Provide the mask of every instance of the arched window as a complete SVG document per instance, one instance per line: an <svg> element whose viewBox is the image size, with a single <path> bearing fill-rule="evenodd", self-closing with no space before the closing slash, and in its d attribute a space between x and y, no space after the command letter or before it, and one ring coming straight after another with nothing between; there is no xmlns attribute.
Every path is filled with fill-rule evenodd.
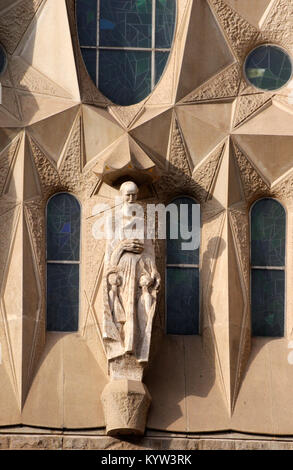
<svg viewBox="0 0 293 470"><path fill-rule="evenodd" d="M76 12L79 41L84 62L92 79L101 92L116 104L123 105L131 105L139 102L149 95L163 73L172 45L175 24L176 8L176 0L76 0Z"/></svg>
<svg viewBox="0 0 293 470"><path fill-rule="evenodd" d="M200 207L193 199L186 197L179 197L173 201L171 205L175 205L177 211L171 210L171 216L167 211L167 245L166 268L166 316L167 334L186 335L193 335L198 334L199 330L199 255L200 233ZM188 233L193 235L188 240ZM174 217L177 212L178 218Z"/></svg>
<svg viewBox="0 0 293 470"><path fill-rule="evenodd" d="M78 330L79 298L79 272L80 250L80 205L75 197L66 193L58 193L51 198L47 205L47 330L69 332Z"/></svg>
<svg viewBox="0 0 293 470"><path fill-rule="evenodd" d="M286 214L284 209L278 201L268 198L260 200L253 205L251 212L251 299L252 333L255 336L259 336L280 337L284 335L285 282L285 252L286 230Z"/></svg>

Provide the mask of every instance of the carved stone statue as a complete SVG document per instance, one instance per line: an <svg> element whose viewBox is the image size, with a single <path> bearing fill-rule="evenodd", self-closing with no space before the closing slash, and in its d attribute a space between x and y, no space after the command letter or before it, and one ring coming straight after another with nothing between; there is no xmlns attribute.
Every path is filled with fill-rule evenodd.
<svg viewBox="0 0 293 470"><path fill-rule="evenodd" d="M138 213L136 204L138 189L134 182L126 182L121 185L122 206L116 213L114 224L112 216L109 221L112 237L107 242L105 257L103 284L103 336L109 367L110 380L116 382L108 385L105 390L103 396L105 415L110 412L114 421L113 414L113 403L111 397L114 387L116 387L115 395L117 400L118 381L124 381L128 395L142 401L144 418L140 415L140 424L123 426L133 432L143 432L145 424L146 414L150 401L150 397L145 387L141 382L144 368L148 361L151 337L152 325L156 309L157 295L160 285L160 276L156 267L155 260L154 241L145 238L143 209ZM108 426L109 420L106 419L108 432L113 433L122 428L121 423ZM135 381L135 394L131 393L129 386L134 386ZM125 392L121 392L125 403ZM134 237L133 233L139 236Z"/></svg>

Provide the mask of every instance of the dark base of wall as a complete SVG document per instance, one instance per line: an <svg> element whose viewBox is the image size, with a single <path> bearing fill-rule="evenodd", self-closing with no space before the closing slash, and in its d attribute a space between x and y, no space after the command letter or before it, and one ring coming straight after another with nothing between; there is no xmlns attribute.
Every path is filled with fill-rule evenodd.
<svg viewBox="0 0 293 470"><path fill-rule="evenodd" d="M48 430L26 427L19 427L17 428L0 428L0 450L22 450L26 449L31 450L146 450L293 450L293 437L282 437L262 436L245 434L229 433L202 435L182 435L152 431L148 431L145 436L141 438L135 437L119 439L106 436L104 430L86 431L64 431Z"/></svg>

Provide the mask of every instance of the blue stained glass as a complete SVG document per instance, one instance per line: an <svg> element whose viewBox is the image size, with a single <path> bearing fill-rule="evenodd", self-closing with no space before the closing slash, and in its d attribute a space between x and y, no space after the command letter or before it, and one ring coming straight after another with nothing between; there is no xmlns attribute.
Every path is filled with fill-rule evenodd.
<svg viewBox="0 0 293 470"><path fill-rule="evenodd" d="M152 0L101 0L100 5L100 46L123 47L151 47L152 31Z"/></svg>
<svg viewBox="0 0 293 470"><path fill-rule="evenodd" d="M252 266L285 266L285 247L286 225L286 216L284 208L275 200L267 198L259 201L254 205L251 214L251 262Z"/></svg>
<svg viewBox="0 0 293 470"><path fill-rule="evenodd" d="M192 199L185 197L177 198L177 199L171 202L176 205L178 209L178 238L172 239L170 237L170 217L168 212L167 215L167 264L199 264L199 246L193 250L186 250L182 249L182 244L187 242L190 240L183 239L181 235L181 231L180 226L182 222L181 217L181 213L180 206L183 205L188 209L188 226L187 228L189 232L197 230L198 232L198 241L200 237L200 215L198 211L198 216L195 220L192 215L192 207L197 204Z"/></svg>
<svg viewBox="0 0 293 470"><path fill-rule="evenodd" d="M174 33L176 12L176 0L76 0L76 10L79 41L84 62L90 76L93 81L103 94L113 102L122 106L128 106L140 102L149 95L163 73L170 51ZM97 58L99 56L99 62L97 67ZM156 19L152 16L154 11ZM97 76L97 68L100 70ZM152 53L155 57L153 62ZM166 51L157 50L161 48ZM99 15L99 24L97 19Z"/></svg>
<svg viewBox="0 0 293 470"><path fill-rule="evenodd" d="M97 0L78 0L76 3L76 10L77 22L79 37L79 41L81 46L97 46Z"/></svg>
<svg viewBox="0 0 293 470"><path fill-rule="evenodd" d="M165 68L169 55L169 53L163 52L156 52L155 55L155 83L157 83L161 77Z"/></svg>
<svg viewBox="0 0 293 470"><path fill-rule="evenodd" d="M188 335L196 335L199 331L199 270L190 268L172 268L167 268L167 334Z"/></svg>
<svg viewBox="0 0 293 470"><path fill-rule="evenodd" d="M151 52L133 51L100 50L99 55L100 59L99 74L99 90L115 103L122 105L129 105L137 103L146 97L151 91Z"/></svg>
<svg viewBox="0 0 293 470"><path fill-rule="evenodd" d="M0 43L0 74L4 71L6 64L6 54L3 48Z"/></svg>
<svg viewBox="0 0 293 470"><path fill-rule="evenodd" d="M72 195L65 193L59 193L52 197L49 202L47 208L47 259L52 261L55 260L60 261L64 260L77 261L79 260L80 228L80 207L78 202Z"/></svg>
<svg viewBox="0 0 293 470"><path fill-rule="evenodd" d="M90 49L82 48L81 50L84 62L86 66L88 72L93 82L96 83L96 67L97 53L96 49Z"/></svg>
<svg viewBox="0 0 293 470"><path fill-rule="evenodd" d="M245 63L245 70L248 81L254 86L263 90L275 90L280 88L288 82L292 73L292 64L289 55L284 50L279 47L271 45L262 45L253 50L248 56Z"/></svg>
<svg viewBox="0 0 293 470"><path fill-rule="evenodd" d="M252 333L254 336L277 337L282 337L284 334L284 309L285 287L285 274L284 270L266 270L252 269L252 290L251 294L252 298Z"/></svg>
<svg viewBox="0 0 293 470"><path fill-rule="evenodd" d="M54 264L47 264L47 331L61 331L65 332L78 331L79 294L79 265L75 264Z"/></svg>
<svg viewBox="0 0 293 470"><path fill-rule="evenodd" d="M176 0L156 0L156 48L171 48L174 32L176 12Z"/></svg>

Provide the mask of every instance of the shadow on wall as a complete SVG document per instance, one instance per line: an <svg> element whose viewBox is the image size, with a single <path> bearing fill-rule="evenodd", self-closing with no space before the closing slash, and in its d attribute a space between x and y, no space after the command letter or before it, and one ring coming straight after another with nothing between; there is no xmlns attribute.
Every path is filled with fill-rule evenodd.
<svg viewBox="0 0 293 470"><path fill-rule="evenodd" d="M216 365L214 332L215 314L213 304L212 271L216 260L221 257L226 247L226 243L221 236L214 236L207 244L205 251L201 251L200 292L201 316L200 327L200 335L194 336L165 335L165 261L164 257L165 249L165 243L159 240L161 254L158 258L158 266L162 276L162 289L157 314L154 322L150 364L145 376L145 382L152 396L152 401L147 428L181 430L186 428L186 399L190 400L190 406L197 406L195 401L208 396L216 381ZM195 198L201 205L202 219L205 211L214 212L215 217L224 210L223 206L207 191L184 172L173 165L169 165L169 171L153 186L158 197L158 201L162 201L166 204L175 197L185 195Z"/></svg>
<svg viewBox="0 0 293 470"><path fill-rule="evenodd" d="M2 86L2 105L0 105L0 295L3 308L0 314L0 339L2 347L2 366L0 370L0 400L11 412L12 398L8 404L6 398L14 395L20 409L29 386L31 371L32 327L37 329L37 322L32 318L37 312L23 312L23 306L26 301L22 295L22 283L26 284L27 275L21 269L28 246L24 245L23 238L25 229L24 220L25 205L20 204L31 194L30 183L31 177L28 173L32 168L31 164L27 165L29 149L23 129L29 124L39 109L37 101L30 90L34 77L30 70L33 57L36 21L35 16L37 2L33 0L24 2L17 2L13 0L0 0L0 42L3 46L7 55L7 65L0 77L0 82ZM30 46L24 61L22 55L25 47L29 40ZM28 292L38 288L29 285ZM5 381L1 379L1 374L7 374ZM0 424L5 416L1 410ZM8 418L6 425L12 424Z"/></svg>
<svg viewBox="0 0 293 470"><path fill-rule="evenodd" d="M5 71L0 77L0 81L2 85L2 92L3 102L0 108L0 128L10 127L15 128L20 128L29 124L35 115L39 108L36 100L31 91L33 87L39 86L38 81L38 74L30 69L33 60L35 36L36 15L36 4L41 9L44 4L44 0L39 2L33 0L20 3L19 5L15 5L15 0L1 0L0 5L0 42L3 46L7 55L7 66Z"/></svg>

